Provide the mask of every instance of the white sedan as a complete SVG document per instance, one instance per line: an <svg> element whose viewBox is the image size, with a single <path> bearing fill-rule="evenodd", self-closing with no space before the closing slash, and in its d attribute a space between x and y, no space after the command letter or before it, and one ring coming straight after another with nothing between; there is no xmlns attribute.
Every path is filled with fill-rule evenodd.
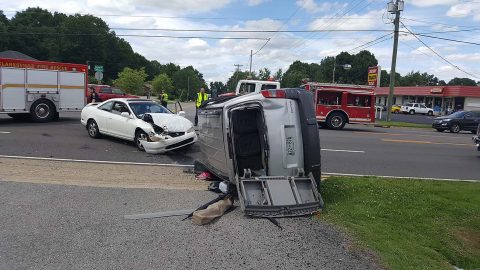
<svg viewBox="0 0 480 270"><path fill-rule="evenodd" d="M192 122L183 117L184 113L174 114L166 108L151 100L137 99L116 98L100 103L90 103L81 111L81 122L87 129L89 136L93 138L99 138L102 134L120 138L134 142L139 150L149 153L163 153L172 150L189 146L197 141L197 136Z"/></svg>

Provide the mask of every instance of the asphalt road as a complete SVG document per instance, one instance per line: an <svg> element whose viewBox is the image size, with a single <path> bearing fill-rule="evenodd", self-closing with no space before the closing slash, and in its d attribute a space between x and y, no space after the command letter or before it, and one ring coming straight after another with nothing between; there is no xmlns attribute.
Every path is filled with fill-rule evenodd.
<svg viewBox="0 0 480 270"><path fill-rule="evenodd" d="M441 133L429 129L377 128L360 125L349 125L343 131L319 130L320 134L322 151L322 172L334 173L419 177L462 179L480 179L480 153L475 148L471 141L471 133L465 132L459 134ZM152 155L137 151L131 143L114 138L90 139L84 127L79 122L79 113L66 113L61 115L61 119L56 122L39 124L19 121L0 114L0 155L7 155L115 161L161 163L192 164L194 160L200 156L197 144L187 151L172 152L162 155ZM186 108L188 118L193 119L194 108L189 104Z"/></svg>
<svg viewBox="0 0 480 270"><path fill-rule="evenodd" d="M210 225L196 226L178 217L136 220L124 220L123 215L141 213L194 208L201 203L216 197L211 192L186 190L101 188L41 184L19 183L0 181L0 269L210 269L379 269L371 256L355 249L353 244L334 228L311 217L280 219L283 231L265 219L245 218L239 209L234 210Z"/></svg>
<svg viewBox="0 0 480 270"><path fill-rule="evenodd" d="M418 114L412 115L400 113L401 114L391 114L391 120L394 121L411 123L422 124L431 124L433 123L433 119L438 116L429 116ZM383 110L382 115L382 120L386 120L387 116L387 112Z"/></svg>

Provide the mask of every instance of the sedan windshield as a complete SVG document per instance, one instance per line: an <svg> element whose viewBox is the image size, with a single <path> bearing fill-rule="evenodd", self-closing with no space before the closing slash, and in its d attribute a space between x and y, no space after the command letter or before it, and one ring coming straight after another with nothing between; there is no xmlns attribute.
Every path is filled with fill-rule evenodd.
<svg viewBox="0 0 480 270"><path fill-rule="evenodd" d="M134 113L138 118L142 118L145 113L164 113L171 114L171 111L170 111L166 108L154 102L130 102L129 104Z"/></svg>
<svg viewBox="0 0 480 270"><path fill-rule="evenodd" d="M449 118L462 118L466 112L464 111L458 111L460 112L455 112L447 116L449 116Z"/></svg>

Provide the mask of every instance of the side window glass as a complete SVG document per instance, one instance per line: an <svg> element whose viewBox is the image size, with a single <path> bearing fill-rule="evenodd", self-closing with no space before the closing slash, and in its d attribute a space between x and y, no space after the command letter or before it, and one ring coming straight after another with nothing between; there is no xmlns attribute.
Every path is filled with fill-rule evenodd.
<svg viewBox="0 0 480 270"><path fill-rule="evenodd" d="M115 102L114 107L113 105L112 113L119 114L123 113L121 112L126 112L130 113L128 109L124 103L119 102Z"/></svg>
<svg viewBox="0 0 480 270"><path fill-rule="evenodd" d="M106 94L110 94L112 93L112 89L109 87L105 87L101 88L100 92Z"/></svg>
<svg viewBox="0 0 480 270"><path fill-rule="evenodd" d="M420 106L418 104L414 104L414 107L417 108Z"/></svg>
<svg viewBox="0 0 480 270"><path fill-rule="evenodd" d="M111 112L113 104L113 102L108 102L99 107L98 108L105 111Z"/></svg>
<svg viewBox="0 0 480 270"><path fill-rule="evenodd" d="M277 86L276 85L266 84L262 84L261 90L277 89Z"/></svg>
<svg viewBox="0 0 480 270"><path fill-rule="evenodd" d="M426 106L424 105L420 105L421 108L426 108Z"/></svg>

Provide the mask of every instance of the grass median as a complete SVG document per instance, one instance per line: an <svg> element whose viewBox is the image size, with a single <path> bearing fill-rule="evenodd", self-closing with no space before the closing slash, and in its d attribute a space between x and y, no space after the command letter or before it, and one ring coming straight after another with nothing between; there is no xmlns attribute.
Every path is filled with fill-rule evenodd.
<svg viewBox="0 0 480 270"><path fill-rule="evenodd" d="M380 121L376 121L376 124L383 126L396 127L401 127L420 128L425 128L432 129L432 125L430 124L420 124L416 123L400 122L394 121L386 122L388 121L378 120Z"/></svg>
<svg viewBox="0 0 480 270"><path fill-rule="evenodd" d="M340 226L357 239L359 245L371 249L377 253L383 265L388 269L451 269L455 266L464 269L480 269L480 183L413 180L398 180L369 177L331 177L322 184L322 192L325 202L325 208L321 215L321 219Z"/></svg>

